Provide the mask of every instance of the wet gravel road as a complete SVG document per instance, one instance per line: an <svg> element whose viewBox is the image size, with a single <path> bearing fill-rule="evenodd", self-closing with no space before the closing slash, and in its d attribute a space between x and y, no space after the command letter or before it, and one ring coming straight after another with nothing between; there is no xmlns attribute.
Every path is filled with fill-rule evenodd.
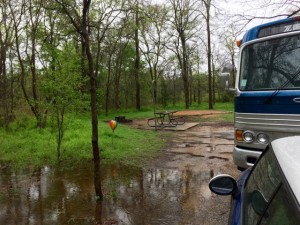
<svg viewBox="0 0 300 225"><path fill-rule="evenodd" d="M206 122L182 132L178 132L174 133L167 146L164 150L161 158L154 162L153 166L157 168L174 169L181 171L184 175L188 186L185 193L181 203L182 207L182 216L181 221L177 224L188 224L195 225L206 224L213 225L226 224L229 212L230 200L230 196L218 196L212 193L208 188L208 182L214 175L225 173L229 174L236 178L241 174L236 168L232 160L233 138L234 140L232 123Z"/></svg>

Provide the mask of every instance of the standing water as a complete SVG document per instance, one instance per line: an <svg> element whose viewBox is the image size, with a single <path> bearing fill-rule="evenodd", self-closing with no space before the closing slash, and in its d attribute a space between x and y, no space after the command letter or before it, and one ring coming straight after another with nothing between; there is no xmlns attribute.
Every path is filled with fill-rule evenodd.
<svg viewBox="0 0 300 225"><path fill-rule="evenodd" d="M53 167L44 167L37 169L28 169L16 171L8 166L0 166L0 225L7 225L86 225L191 225L214 225L226 223L229 211L230 197L217 196L212 194L208 188L208 183L211 177L220 173L238 174L231 157L233 140L231 127L200 126L186 132L177 134L172 142L164 152L164 158L155 162L152 166L143 168L127 167L116 165L105 166L101 168L104 198L103 202L97 202L95 198L92 162L81 165Z"/></svg>
<svg viewBox="0 0 300 225"><path fill-rule="evenodd" d="M0 224L11 225L32 224L102 224L124 224L128 225L135 224L186 224L181 220L186 216L193 215L193 211L190 211L192 196L201 189L203 197L209 199L211 195L207 187L207 181L212 176L208 170L195 174L188 170L180 171L176 169L160 169L148 168L144 169L115 166L107 166L102 169L103 178L102 179L104 196L104 201L98 203L94 196L93 174L92 165L77 165L73 168L59 168L45 167L34 170L24 170L16 172L7 167L1 168L0 181L0 205Z"/></svg>

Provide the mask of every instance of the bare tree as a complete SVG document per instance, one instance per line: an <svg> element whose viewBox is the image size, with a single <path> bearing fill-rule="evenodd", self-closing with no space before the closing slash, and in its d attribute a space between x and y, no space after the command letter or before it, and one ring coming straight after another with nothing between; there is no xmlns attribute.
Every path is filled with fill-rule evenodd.
<svg viewBox="0 0 300 225"><path fill-rule="evenodd" d="M235 13L231 15L227 15L228 18L231 17L230 20L235 22L235 24L239 24L240 30L244 30L246 26L248 26L251 22L259 20L263 20L268 21L281 18L287 17L291 17L297 15L299 15L300 11L300 4L299 0L260 0L252 1L250 0L240 1L241 7L242 5L240 12Z"/></svg>
<svg viewBox="0 0 300 225"><path fill-rule="evenodd" d="M41 108L39 95L38 92L38 85L37 62L37 58L36 54L38 45L37 41L38 29L41 23L41 16L43 12L43 1L34 1L30 0L28 1L23 1L13 4L16 2L9 2L9 7L12 18L15 37L15 43L17 55L20 66L21 85L24 96L31 110L35 116L37 120L37 126L41 128L45 127L45 122L47 110L43 111ZM27 74L30 73L31 77L31 90L28 90L27 85Z"/></svg>
<svg viewBox="0 0 300 225"><path fill-rule="evenodd" d="M177 32L177 36L169 34L173 36L173 41L172 44L174 45L168 48L175 53L177 57L181 70L182 77L183 81L185 102L185 108L188 109L190 104L189 93L190 95L189 88L189 69L188 62L189 62L187 50L187 43L191 38L195 36L198 26L198 20L199 14L197 11L198 5L198 1L194 0L169 0L171 6L171 10L170 12L172 16L170 21L171 25L171 29Z"/></svg>
<svg viewBox="0 0 300 225"><path fill-rule="evenodd" d="M235 84L236 72L236 61L238 50L238 48L236 44L237 39L240 34L240 33L237 28L233 25L235 24L231 24L226 30L220 37L220 39L225 45L225 52L228 57L228 58L223 60L228 63L230 63L232 67L231 72L232 86L233 88Z"/></svg>
<svg viewBox="0 0 300 225"><path fill-rule="evenodd" d="M140 88L140 77L139 79L140 73L140 52L139 35L140 17L139 18L140 11L139 6L139 2L140 1L136 0L135 7L135 27L134 32L135 50L135 62L134 73L136 88L136 109L139 110L141 109L141 104L140 97L141 99Z"/></svg>
<svg viewBox="0 0 300 225"><path fill-rule="evenodd" d="M156 5L148 5L144 12L143 21L141 29L141 33L142 41L141 51L146 60L148 64L150 76L154 86L153 88L154 90L153 99L156 104L157 100L157 82L159 77L159 73L158 69L162 70L168 62L164 57L165 50L165 46L167 42L167 38L164 34L164 30L166 29L166 22L168 19L168 11L165 5L164 6Z"/></svg>
<svg viewBox="0 0 300 225"><path fill-rule="evenodd" d="M123 15L120 17L123 11L124 3L117 1L107 1L93 7L97 9L94 21L90 21L91 24L89 26L95 28L95 36L92 42L91 48L94 53L95 65L95 76L98 81L100 77L103 77L102 71L105 63L107 68L108 73L105 86L104 84L105 92L105 112L108 113L109 102L110 92L110 88L112 76L114 60L113 56L116 54L117 48L118 43L122 37L122 33L124 28L124 24L120 23L119 20L123 21ZM102 51L105 47L107 51Z"/></svg>
<svg viewBox="0 0 300 225"><path fill-rule="evenodd" d="M210 24L211 14L210 16L212 4L211 0L202 0L202 2L204 6L205 12L202 12L202 14L204 18L206 23L207 41L207 57L208 75L208 85L209 103L209 109L213 109L213 81L212 64L212 60L211 41L211 31Z"/></svg>

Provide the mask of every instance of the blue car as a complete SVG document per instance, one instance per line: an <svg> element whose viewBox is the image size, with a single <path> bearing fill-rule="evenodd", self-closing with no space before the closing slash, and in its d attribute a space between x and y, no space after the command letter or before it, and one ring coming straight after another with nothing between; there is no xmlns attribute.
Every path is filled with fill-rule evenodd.
<svg viewBox="0 0 300 225"><path fill-rule="evenodd" d="M211 179L209 183L209 187L212 192L219 195L232 195L231 209L228 224L233 225L300 225L300 137L296 136L274 140L266 149L252 168L245 170L237 181L229 175L218 175Z"/></svg>

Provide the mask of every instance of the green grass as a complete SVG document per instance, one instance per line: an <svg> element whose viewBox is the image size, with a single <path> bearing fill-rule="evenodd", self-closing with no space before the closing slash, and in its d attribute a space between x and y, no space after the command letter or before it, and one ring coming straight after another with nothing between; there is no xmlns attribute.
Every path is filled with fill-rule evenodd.
<svg viewBox="0 0 300 225"><path fill-rule="evenodd" d="M138 111L131 109L111 112L106 116L99 114L99 146L101 151L102 163L113 163L120 162L126 165L142 165L148 162L157 155L164 144L164 141L157 132L134 129L120 123L113 134L110 128L108 121L120 115L124 116L128 119L140 119L153 117L153 109L149 108ZM0 126L0 161L6 163L10 163L15 166L20 167L31 165L38 166L47 164L50 165L57 163L57 150L56 138L57 130L54 123L49 117L46 129L40 129L36 128L36 122L33 117L27 116L23 116L5 128ZM73 164L77 162L83 162L92 159L91 134L91 126L90 115L78 115L72 114L65 117L65 133L61 148L61 162ZM233 112L227 114L222 114L216 117L205 119L205 121L233 121ZM233 103L218 103L214 105L214 110L222 110L232 112L233 108ZM157 111L162 110L184 110L184 105L178 105L166 107L157 107ZM208 103L203 103L199 105L195 104L190 107L191 110L208 110Z"/></svg>
<svg viewBox="0 0 300 225"><path fill-rule="evenodd" d="M15 166L20 167L31 165L36 166L47 164L53 164L57 163L56 140L56 132L54 127L48 126L43 130L35 128L35 121L31 118L25 117L13 123L7 128L0 128L0 161L10 163ZM146 163L152 158L157 155L164 143L157 133L152 131L147 131L132 129L125 125L119 124L114 133L114 135L107 122L99 122L99 145L103 162L121 162L126 165L133 164L141 164ZM91 133L91 123L89 118L84 116L74 117L76 116L67 116L65 124L65 134L61 149L62 149L61 162L71 162L92 160Z"/></svg>

